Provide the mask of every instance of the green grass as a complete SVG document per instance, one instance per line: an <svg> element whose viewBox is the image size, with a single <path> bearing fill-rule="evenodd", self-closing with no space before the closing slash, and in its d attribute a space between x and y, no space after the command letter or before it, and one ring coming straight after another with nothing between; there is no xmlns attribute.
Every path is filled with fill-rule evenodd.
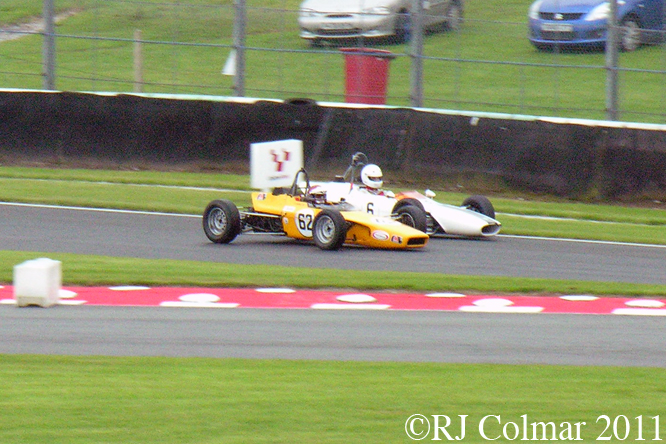
<svg viewBox="0 0 666 444"><path fill-rule="evenodd" d="M536 51L526 38L528 1L485 0L466 4L464 25L459 33L440 33L428 35L425 40L424 107L604 119L606 82L605 56L602 52L561 54ZM56 2L59 11L76 7L79 13L58 25L57 85L58 89L81 91L133 91L133 34L138 28L142 31L146 92L233 95L233 78L219 74L231 50L234 11L230 0L219 2L189 0L186 4L167 4L157 1L135 3L83 0ZM270 2L248 1L246 95L254 97L288 98L305 97L328 101L344 101L344 61L337 47L312 49L298 36L297 15L299 0L284 0ZM620 103L623 120L665 123L663 76L657 72L665 70L663 45L620 54ZM31 36L2 44L0 86L41 89L41 36ZM406 45L380 46L399 56L390 65L388 104L401 106L409 105L410 72L409 49ZM6 15L0 15L0 22L11 23L39 14L42 0L10 1ZM179 45L156 43L176 41ZM102 41L96 37L115 39ZM377 46L377 41L365 44Z"/></svg>
<svg viewBox="0 0 666 444"><path fill-rule="evenodd" d="M448 431L458 436L461 431L459 415L467 415L465 443L485 443L478 430L480 420L487 415L500 415L502 423L522 421L521 415L527 415L529 422L586 422L580 433L584 442L592 442L602 433L605 421L596 422L599 415L625 415L632 423L631 441L638 436L635 417L643 415L643 438L649 441L656 436L652 416L661 415L661 439L666 401L666 374L664 369L602 368L551 366L459 365L400 363L331 362L266 360L9 356L1 356L0 381L4 386L0 405L6 414L0 416L0 439L4 444L63 443L245 443L412 443L405 433L405 422L412 414L447 415L455 421ZM490 438L502 433L496 420L486 422L485 432Z"/></svg>
<svg viewBox="0 0 666 444"><path fill-rule="evenodd" d="M245 265L189 261L123 258L48 252L29 252L0 250L0 282L12 283L12 270L15 265L37 257L45 257L62 262L64 285L112 285L125 284L159 286L248 287L285 286L320 289L349 288L352 282L355 289L401 291L460 291L482 294L510 293L543 295L558 294L589 294L630 297L666 296L666 285L658 285L529 278L517 278L493 276L454 275L408 272L347 270L343 273L315 273L309 268L268 265Z"/></svg>
<svg viewBox="0 0 666 444"><path fill-rule="evenodd" d="M231 188L239 190L250 190L250 176L234 174L206 174L189 172L169 171L138 171L75 169L38 168L14 167L0 167L0 177L10 179L36 179L89 182L104 182L122 184L150 184L174 186L183 186L217 188Z"/></svg>
<svg viewBox="0 0 666 444"><path fill-rule="evenodd" d="M178 188L123 184L106 184L82 182L68 182L44 180L31 181L29 184L22 180L8 179L0 179L0 199L7 201L18 201L32 203L49 203L63 205L108 208L119 208L137 210L149 210L165 212L199 214L209 201L222 196L240 203L249 203L249 196L248 192L217 191L213 188L205 188L197 190Z"/></svg>

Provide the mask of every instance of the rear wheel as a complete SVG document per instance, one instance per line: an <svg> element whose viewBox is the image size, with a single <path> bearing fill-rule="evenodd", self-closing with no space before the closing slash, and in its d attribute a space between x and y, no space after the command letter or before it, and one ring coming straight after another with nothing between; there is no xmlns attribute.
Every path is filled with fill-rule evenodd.
<svg viewBox="0 0 666 444"><path fill-rule="evenodd" d="M396 44L407 43L411 40L411 16L409 11L404 10L398 13L395 24L395 35L394 39Z"/></svg>
<svg viewBox="0 0 666 444"><path fill-rule="evenodd" d="M620 47L622 51L629 52L636 50L641 44L641 29L640 24L636 18L632 17L627 17L622 22L620 26Z"/></svg>
<svg viewBox="0 0 666 444"><path fill-rule="evenodd" d="M447 19L445 23L445 30L454 31L454 32L459 30L462 22L462 15L463 13L461 5L457 3L452 3L449 8L447 12Z"/></svg>
<svg viewBox="0 0 666 444"><path fill-rule="evenodd" d="M414 205L404 205L396 211L397 216L396 218L399 222L423 232L427 232L427 217L424 210Z"/></svg>
<svg viewBox="0 0 666 444"><path fill-rule="evenodd" d="M494 219L495 217L495 211L493 206L489 199L484 196L477 195L475 196L471 196L464 200L462 205L468 209L485 215Z"/></svg>
<svg viewBox="0 0 666 444"><path fill-rule="evenodd" d="M237 235L241 233L241 220L239 211L235 205L230 201L226 200L216 200L209 203L203 214L203 228L208 239L215 243L228 243L234 240Z"/></svg>
<svg viewBox="0 0 666 444"><path fill-rule="evenodd" d="M404 198L404 199L397 200L399 201L394 205L392 213L397 213L397 210L403 206L410 205L414 206L418 208L419 208L425 212L425 209L423 205L418 199L412 198Z"/></svg>
<svg viewBox="0 0 666 444"><path fill-rule="evenodd" d="M315 217L313 227L313 236L315 244L320 248L324 250L338 250L343 244L346 237L347 227L347 223L339 211L327 209L323 210Z"/></svg>

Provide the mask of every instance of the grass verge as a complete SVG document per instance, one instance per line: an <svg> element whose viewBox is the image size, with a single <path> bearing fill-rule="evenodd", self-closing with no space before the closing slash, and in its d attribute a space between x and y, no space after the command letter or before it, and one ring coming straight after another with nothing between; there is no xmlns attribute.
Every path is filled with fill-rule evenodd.
<svg viewBox="0 0 666 444"><path fill-rule="evenodd" d="M583 294L637 296L653 296L666 295L666 285L657 285L509 277L448 275L433 273L394 272L347 270L343 273L313 273L313 269L270 265L245 265L188 261L123 258L56 253L0 251L0 282L11 282L13 266L24 261L38 257L46 257L63 262L63 275L68 285L114 285L125 284L159 286L247 287L276 286L289 286L303 288L349 288L350 282L366 290L431 291L462 291L475 293L568 294Z"/></svg>
<svg viewBox="0 0 666 444"><path fill-rule="evenodd" d="M502 425L512 422L522 425L522 414L530 422L552 422L557 429L556 439L562 440L562 423L581 422L580 439L589 443L601 436L613 436L612 422L619 417L618 435L624 436L624 418L629 422L628 438L652 440L665 434L663 413L666 409L666 369L564 367L560 366L456 365L421 363L326 362L267 360L16 356L3 355L0 372L3 394L0 404L8 414L0 416L0 438L4 444L79 443L272 443L409 443L404 424L411 415L447 415L454 421L447 431L454 436L461 436L460 415L466 415L464 443L488 442L479 431L480 420L489 415L499 415L484 422L483 433L491 439L502 434ZM603 434L605 422L600 415L610 416L611 428ZM637 417L643 418L639 429ZM528 438L534 437L530 426ZM537 432L536 441L544 437Z"/></svg>

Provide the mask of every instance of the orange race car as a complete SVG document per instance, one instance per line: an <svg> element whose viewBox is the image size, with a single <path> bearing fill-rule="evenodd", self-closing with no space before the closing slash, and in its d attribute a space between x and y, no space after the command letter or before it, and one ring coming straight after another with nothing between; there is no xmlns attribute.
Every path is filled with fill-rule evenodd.
<svg viewBox="0 0 666 444"><path fill-rule="evenodd" d="M389 217L379 216L356 210L349 204L342 202L333 203L325 201L325 194L311 193L309 179L306 171L302 169L296 174L291 188L276 188L271 192L252 192L252 207L241 211L230 200L215 200L209 203L203 214L203 228L207 238L216 243L228 243L234 240L239 234L247 232L272 233L302 240L313 240L318 247L325 250L336 250L345 244L384 249L408 249L425 247L429 236L423 232L401 223Z"/></svg>

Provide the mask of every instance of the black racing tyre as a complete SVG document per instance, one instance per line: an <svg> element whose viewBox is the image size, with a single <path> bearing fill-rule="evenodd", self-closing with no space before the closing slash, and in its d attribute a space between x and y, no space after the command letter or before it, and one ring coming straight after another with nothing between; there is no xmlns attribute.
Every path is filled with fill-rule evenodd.
<svg viewBox="0 0 666 444"><path fill-rule="evenodd" d="M393 208L392 213L397 213L398 209L404 206L411 205L415 206L419 208L425 212L425 209L423 205L418 199L410 198L404 198L406 199L401 199L395 204Z"/></svg>
<svg viewBox="0 0 666 444"><path fill-rule="evenodd" d="M315 244L322 250L337 250L343 245L346 237L347 229L347 223L339 211L331 209L324 209L315 217L313 225L313 236Z"/></svg>
<svg viewBox="0 0 666 444"><path fill-rule="evenodd" d="M471 210L485 215L494 219L495 217L495 211L493 206L489 199L484 196L478 195L468 197L464 200L462 205L467 208Z"/></svg>
<svg viewBox="0 0 666 444"><path fill-rule="evenodd" d="M402 223L425 233L427 232L427 217L424 210L414 205L404 205L396 211L397 216L396 219Z"/></svg>
<svg viewBox="0 0 666 444"><path fill-rule="evenodd" d="M241 231L241 219L239 210L230 200L214 200L208 204L203 214L203 228L208 239L215 243L228 243L234 240Z"/></svg>

